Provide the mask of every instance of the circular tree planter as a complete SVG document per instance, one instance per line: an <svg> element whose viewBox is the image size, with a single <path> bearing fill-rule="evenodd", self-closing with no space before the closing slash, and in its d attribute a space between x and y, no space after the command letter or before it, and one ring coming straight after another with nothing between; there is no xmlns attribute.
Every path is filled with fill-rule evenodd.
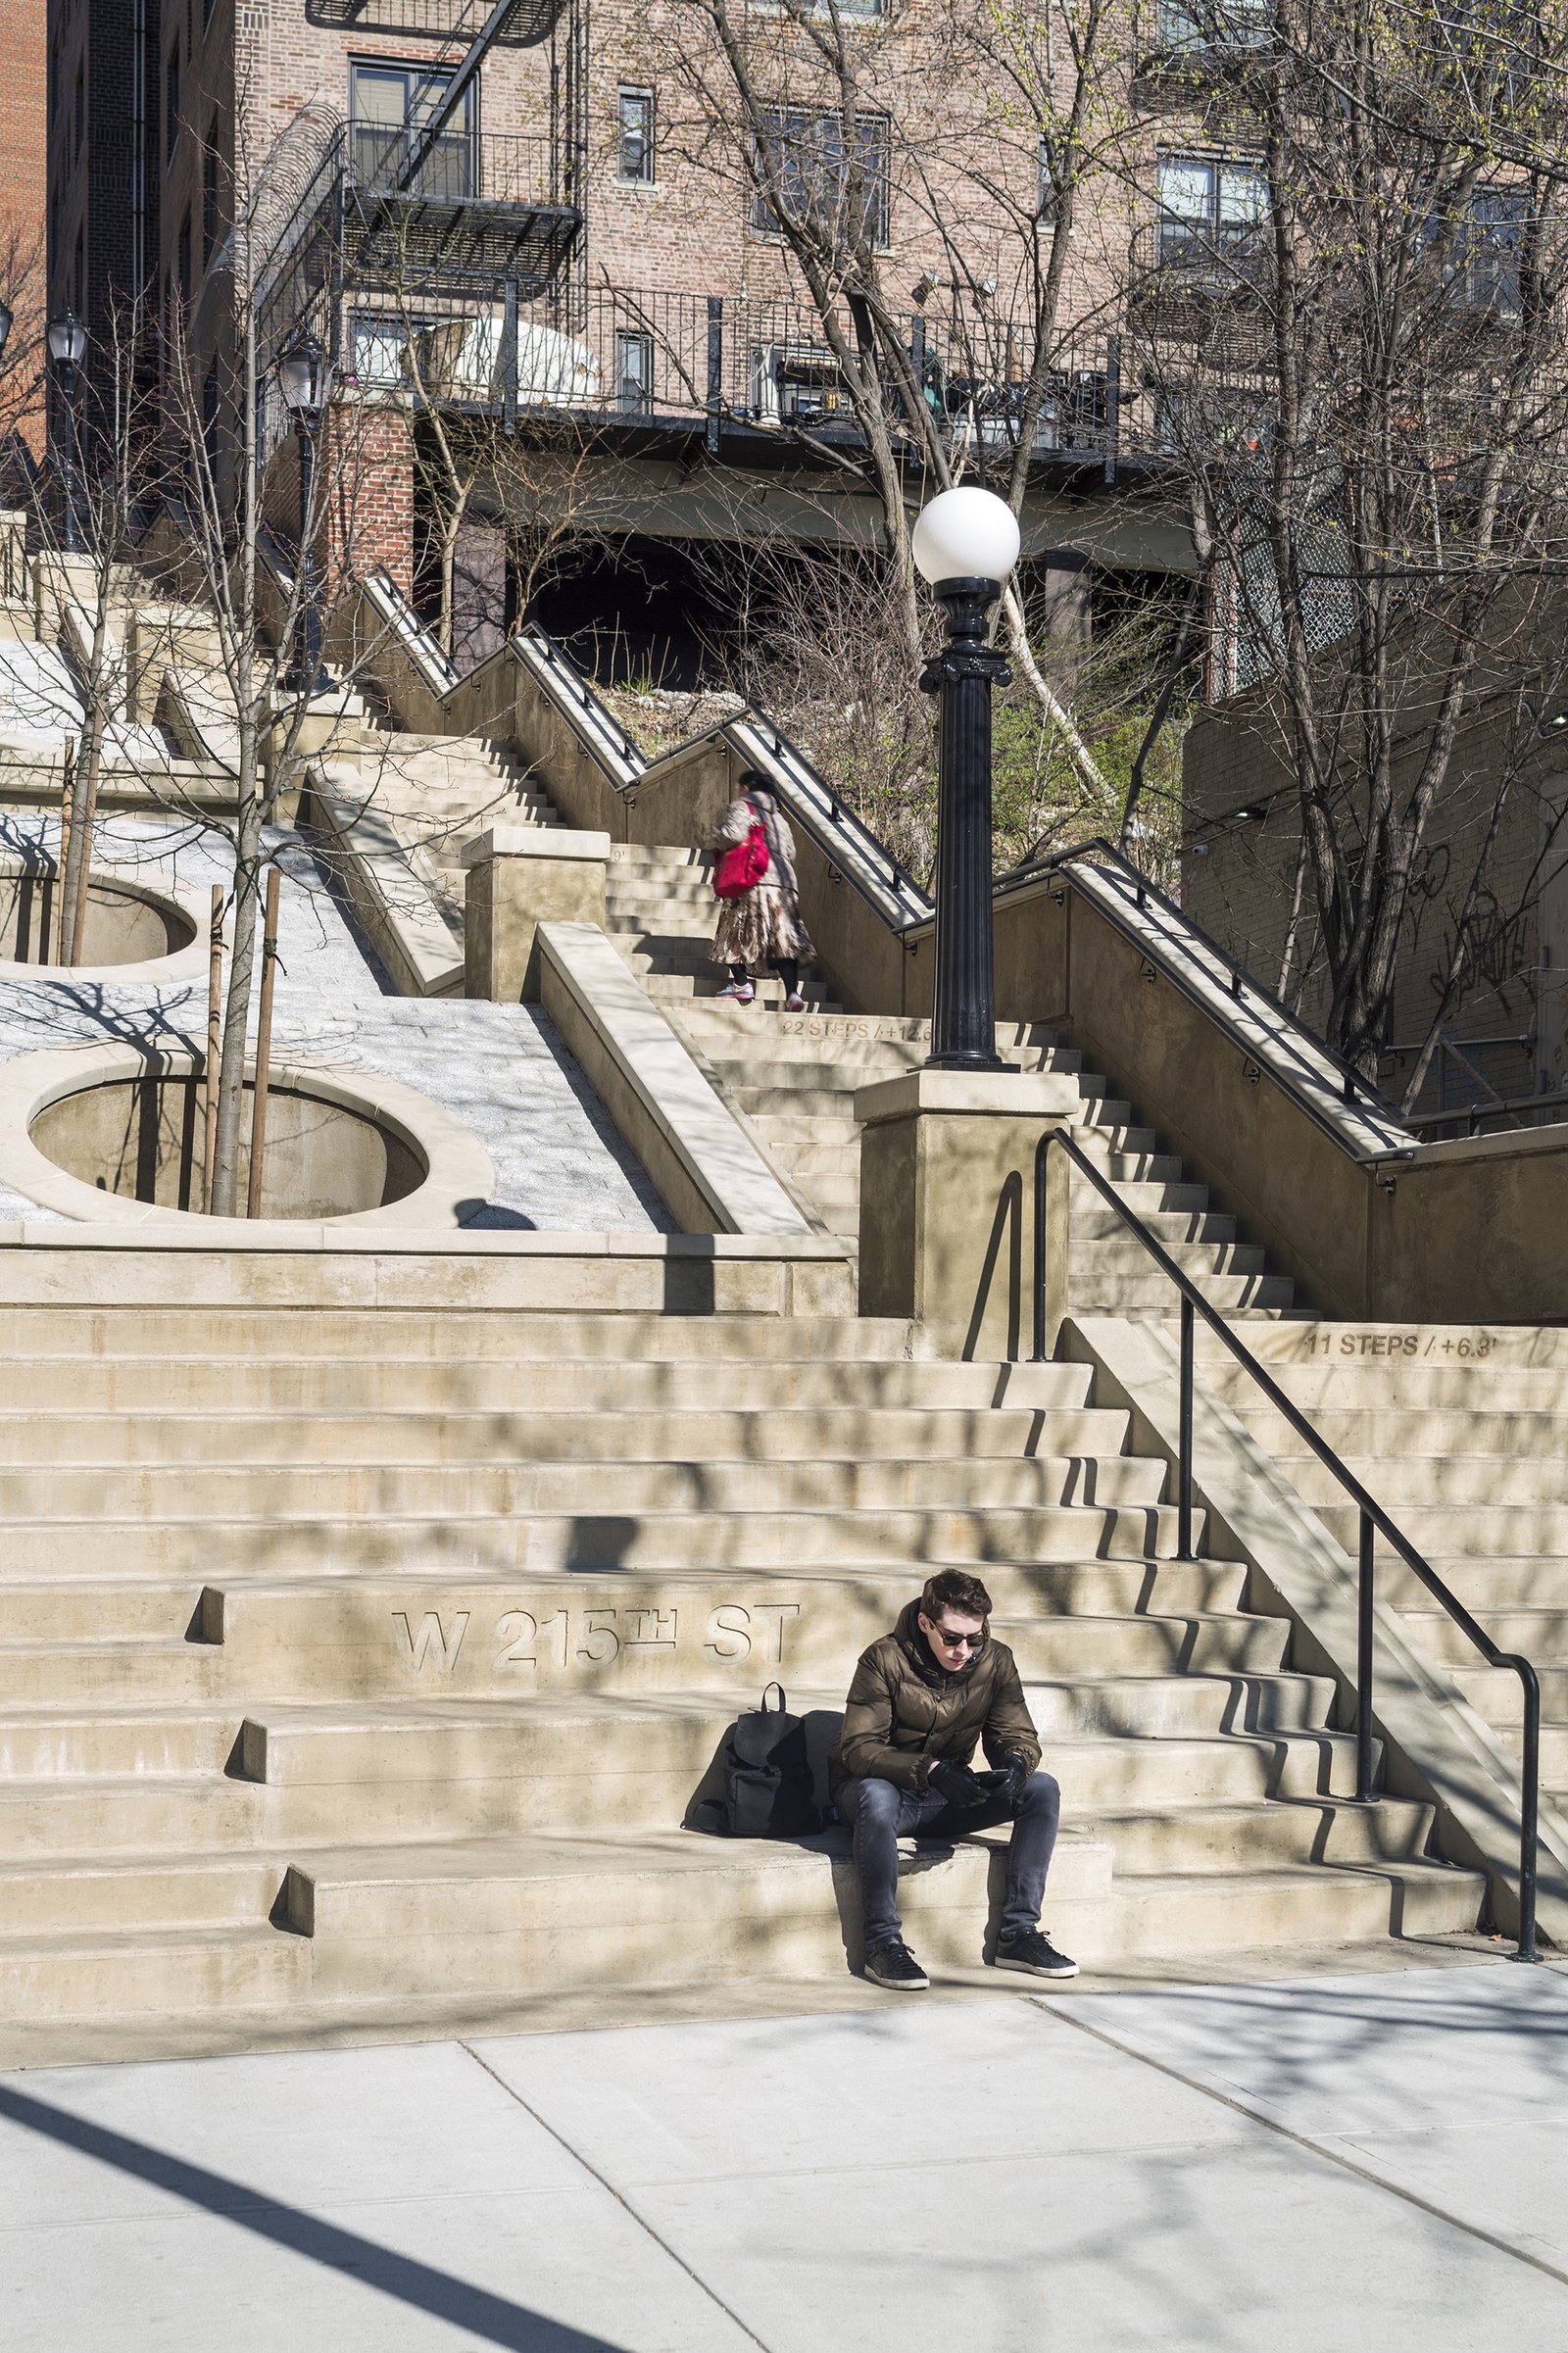
<svg viewBox="0 0 1568 2353"><path fill-rule="evenodd" d="M190 893L172 885L149 886L139 874L96 858L90 870L85 911L83 952L75 964L67 968L51 960L59 928L59 878L55 865L35 862L15 854L0 854L0 978L181 981L205 973L207 914Z"/></svg>
<svg viewBox="0 0 1568 2353"><path fill-rule="evenodd" d="M492 1198L494 1171L484 1147L440 1106L394 1081L356 1069L274 1063L270 1082L261 1219L209 1218L190 1207L201 1201L205 1117L200 1063L186 1053L144 1053L133 1047L89 1045L29 1054L0 1065L0 1183L72 1220L255 1234L264 1223L275 1234L306 1223L337 1227L459 1228ZM238 1191L245 1199L252 1098L248 1072Z"/></svg>

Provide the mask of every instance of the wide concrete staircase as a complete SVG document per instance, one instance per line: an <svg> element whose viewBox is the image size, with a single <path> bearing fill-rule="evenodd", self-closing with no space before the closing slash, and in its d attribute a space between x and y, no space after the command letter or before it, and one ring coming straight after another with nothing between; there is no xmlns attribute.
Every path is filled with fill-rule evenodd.
<svg viewBox="0 0 1568 2353"><path fill-rule="evenodd" d="M1267 1336L1268 1369L1500 1647L1525 1655L1539 1671L1543 1694L1542 1780L1547 1798L1568 1813L1568 1335L1556 1329L1322 1324ZM1521 1693L1513 1672L1490 1667L1404 1563L1379 1543L1378 1587L1427 1654L1444 1666L1506 1747L1519 1751ZM1359 1518L1331 1476L1237 1366L1205 1359L1202 1378L1246 1423L1342 1545L1355 1556Z"/></svg>
<svg viewBox="0 0 1568 2353"><path fill-rule="evenodd" d="M727 976L708 956L714 915L706 856L697 850L616 846L607 887L607 927L633 971L827 1229L856 1242L859 1223L859 1132L853 1112L856 1090L919 1064L930 1051L928 1020L849 1014L820 989L807 1013L784 1014L779 984L769 975L752 1007L714 1001ZM1215 1303L1231 1311L1281 1312L1294 1303L1291 1280L1268 1271L1262 1249L1238 1239L1235 1219L1212 1208L1206 1187L1193 1182L1105 1079L1084 1068L1083 1056L1041 1024L999 1024L998 1051L1025 1069L1061 1075L1064 1110L1085 1148ZM1165 1311L1170 1289L1092 1187L1079 1179L1071 1202L1075 1303L1108 1312Z"/></svg>
<svg viewBox="0 0 1568 2353"><path fill-rule="evenodd" d="M0 1646L0 1955L12 2050L73 2052L108 2019L181 2021L192 2038L352 2034L577 1994L796 1973L840 1982L858 1943L843 1833L798 1844L726 1843L679 1827L728 1720L778 1676L796 1707L837 1708L855 1659L935 1564L983 1566L1066 1799L1068 1824L1047 1914L1061 1942L1093 1964L1472 1928L1481 1882L1429 1856L1430 1810L1400 1800L1358 1811L1330 1684L1293 1665L1289 1622L1249 1607L1240 1567L1176 1560L1164 1464L1129 1453L1126 1416L1095 1407L1084 1368L922 1361L903 1323L602 1312L592 1286L569 1315L486 1305L484 1263L407 1306L349 1306L259 1260L237 1298L194 1266L174 1291L90 1255L47 1303L8 1306L0 1429L4 1635ZM1001 1871L985 1839L909 1864L907 1932L932 1963L975 1966Z"/></svg>
<svg viewBox="0 0 1568 2353"><path fill-rule="evenodd" d="M507 746L481 737L419 734L387 723L368 728L358 771L359 789L390 826L416 863L444 915L462 920L465 879L461 854L466 843L495 824L558 826L561 818L521 759ZM353 772L340 772L340 786L353 791Z"/></svg>

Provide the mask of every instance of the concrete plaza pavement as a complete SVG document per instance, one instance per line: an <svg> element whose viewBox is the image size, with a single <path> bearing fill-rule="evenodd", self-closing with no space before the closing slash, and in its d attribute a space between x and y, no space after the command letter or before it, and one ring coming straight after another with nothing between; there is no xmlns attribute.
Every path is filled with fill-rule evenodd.
<svg viewBox="0 0 1568 2353"><path fill-rule="evenodd" d="M1102 2353L1112 2347L1290 2353L1486 2353L1510 2342L1568 2348L1568 1967L1494 1964L1116 1992L911 2000L854 2011L140 2065L23 2070L0 2076L0 2345L33 2353L260 2353L283 2346L372 2353L506 2346L531 2353L822 2353L867 2345L917 2353Z"/></svg>

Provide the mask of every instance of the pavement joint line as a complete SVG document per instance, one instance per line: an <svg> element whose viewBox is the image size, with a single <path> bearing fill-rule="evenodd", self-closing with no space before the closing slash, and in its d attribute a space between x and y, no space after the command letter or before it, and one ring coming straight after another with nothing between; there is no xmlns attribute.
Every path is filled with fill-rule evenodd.
<svg viewBox="0 0 1568 2353"><path fill-rule="evenodd" d="M459 2037L458 2046L501 2087L506 2094L621 2207L628 2217L692 2281L760 2353L774 2352L662 2233L639 2210L635 2204L468 2042Z"/></svg>
<svg viewBox="0 0 1568 2353"><path fill-rule="evenodd" d="M1189 2070L1154 2056L1048 1998L1037 1995L1028 1997L1035 2011L1062 2019L1083 2034L1256 2123L1282 2138L1391 2196L1568 2286L1568 2271L1534 2250L1514 2235L1490 2229L1351 2158L1345 2151L1291 2125L1267 2102L1196 2070Z"/></svg>

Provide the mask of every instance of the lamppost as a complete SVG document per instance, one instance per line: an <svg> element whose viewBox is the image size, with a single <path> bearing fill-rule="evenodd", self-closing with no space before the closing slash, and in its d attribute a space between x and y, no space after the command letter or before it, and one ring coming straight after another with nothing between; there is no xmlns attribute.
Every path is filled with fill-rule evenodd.
<svg viewBox="0 0 1568 2353"><path fill-rule="evenodd" d="M326 690L331 683L321 663L321 630L314 541L313 491L317 441L329 395L330 367L318 340L302 327L297 328L276 359L275 371L282 398L292 417L298 443L299 484L298 588L299 601L297 660L283 682L291 692L313 696Z"/></svg>
<svg viewBox="0 0 1568 2353"><path fill-rule="evenodd" d="M75 394L76 373L87 349L87 333L68 304L46 323L46 346L57 376L60 400L65 412L63 462L64 513L62 530L62 552L74 556L84 551L77 506L76 433Z"/></svg>
<svg viewBox="0 0 1568 2353"><path fill-rule="evenodd" d="M913 561L944 606L948 640L921 674L921 688L941 695L932 1047L925 1067L987 1070L1008 1067L996 1053L993 941L992 758L992 688L1010 683L1011 673L1004 658L986 644L986 614L1018 558L1019 532L1015 515L1003 499L975 486L943 491L921 511L912 534Z"/></svg>

